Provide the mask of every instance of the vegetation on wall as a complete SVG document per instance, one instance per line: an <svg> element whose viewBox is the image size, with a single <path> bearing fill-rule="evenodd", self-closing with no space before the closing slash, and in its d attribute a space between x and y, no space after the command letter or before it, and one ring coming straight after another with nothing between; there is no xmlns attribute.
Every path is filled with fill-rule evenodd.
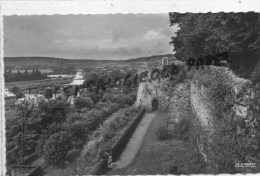
<svg viewBox="0 0 260 176"><path fill-rule="evenodd" d="M240 117L236 117L232 108L235 104L234 95L232 91L233 88L231 84L226 83L221 79L225 79L219 75L212 76L214 75L202 75L198 80L200 84L205 86L205 82L208 82L207 86L207 90L203 96L203 101L207 102L210 107L212 117L211 122L213 125L212 134L206 134L205 131L200 131L200 137L203 138L202 143L203 147L208 159L212 164L214 174L215 173L237 173L238 171L234 164L238 163L245 163L250 156L254 153L252 146L253 139L249 133L249 131L245 131L241 133L238 130L238 126L242 129L246 129L246 125L244 120ZM210 80L216 80L214 81L209 81ZM197 127L199 126L197 123Z"/></svg>

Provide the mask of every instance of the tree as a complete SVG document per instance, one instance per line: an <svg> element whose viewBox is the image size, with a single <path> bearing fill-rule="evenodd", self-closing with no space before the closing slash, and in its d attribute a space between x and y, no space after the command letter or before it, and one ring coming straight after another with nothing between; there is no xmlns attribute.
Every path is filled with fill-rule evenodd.
<svg viewBox="0 0 260 176"><path fill-rule="evenodd" d="M88 136L90 133L88 125L88 122L82 120L78 120L71 123L64 123L64 129L68 132L71 137L71 141L75 147L79 147L85 144L85 143L88 138Z"/></svg>
<svg viewBox="0 0 260 176"><path fill-rule="evenodd" d="M176 36L171 38L173 40L170 42L174 47L174 51L176 51L176 57L181 60L185 60L190 57L198 57L210 54L217 54L224 51L228 51L230 59L233 60L232 69L240 72L248 70L252 71L256 65L257 59L257 52L260 48L260 37L257 32L260 30L259 19L259 15L253 12L243 13L226 13L223 12L219 13L200 13L194 14L188 13L184 14L174 13L169 13L170 21L171 25L178 26L178 31L176 32Z"/></svg>
<svg viewBox="0 0 260 176"><path fill-rule="evenodd" d="M84 79L87 81L92 81L90 80L97 81L99 78L98 74L94 72L90 72L90 73L84 75Z"/></svg>
<svg viewBox="0 0 260 176"><path fill-rule="evenodd" d="M33 110L33 107L32 109L27 101L24 101L20 103L16 106L16 110L18 117L19 123L20 123L22 128L21 137L22 135L21 140L21 142L19 146L21 146L22 160L24 163L25 149L25 139L26 125L25 125L27 120L30 116Z"/></svg>
<svg viewBox="0 0 260 176"><path fill-rule="evenodd" d="M59 164L64 162L67 154L68 152L71 148L70 138L68 133L63 131L63 132L54 133L54 134L49 137L44 146L44 158L48 165L49 164Z"/></svg>
<svg viewBox="0 0 260 176"><path fill-rule="evenodd" d="M52 89L48 88L45 90L45 98L50 99L53 97L53 93Z"/></svg>
<svg viewBox="0 0 260 176"><path fill-rule="evenodd" d="M46 101L41 101L38 105L38 114L40 114L41 122L43 125L47 127L49 124L56 123L64 122L66 120L66 116L70 111L70 104L65 100L61 100L56 99L52 100Z"/></svg>
<svg viewBox="0 0 260 176"><path fill-rule="evenodd" d="M24 75L26 75L27 77L28 73L27 68L24 73Z"/></svg>
<svg viewBox="0 0 260 176"><path fill-rule="evenodd" d="M74 106L76 109L80 109L84 108L91 109L94 105L94 104L91 98L89 97L78 97L75 99Z"/></svg>
<svg viewBox="0 0 260 176"><path fill-rule="evenodd" d="M98 103L103 96L103 93L98 93L92 92L86 95L89 96L93 102L94 104Z"/></svg>

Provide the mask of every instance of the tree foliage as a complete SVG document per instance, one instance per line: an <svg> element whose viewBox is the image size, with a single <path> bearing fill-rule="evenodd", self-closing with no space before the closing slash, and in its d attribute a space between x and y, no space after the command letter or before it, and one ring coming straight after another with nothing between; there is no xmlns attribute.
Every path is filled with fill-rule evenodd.
<svg viewBox="0 0 260 176"><path fill-rule="evenodd" d="M254 68L257 61L257 52L259 52L260 45L260 41L259 30L260 32L259 14L253 12L243 13L226 13L222 12L220 13L199 13L195 14L189 13L182 14L178 13L169 13L170 21L170 25L177 25L179 29L176 33L176 36L171 38L172 39L170 43L174 46L174 51L176 51L176 57L181 60L185 60L190 57L197 57L209 54L217 54L224 51L228 51L231 60L233 61L232 68L237 71L252 71Z"/></svg>
<svg viewBox="0 0 260 176"><path fill-rule="evenodd" d="M42 74L38 69L34 70L34 69L30 72L29 73L26 69L23 73L18 70L16 73L12 73L11 69L8 70L10 71L5 70L4 74L5 82L12 82L27 81L36 80L47 79L47 74Z"/></svg>
<svg viewBox="0 0 260 176"><path fill-rule="evenodd" d="M45 161L49 164L58 164L64 162L67 154L71 147L69 134L66 132L58 132L60 133L55 133L49 137L49 138L45 144L44 147L44 157Z"/></svg>
<svg viewBox="0 0 260 176"><path fill-rule="evenodd" d="M84 108L91 109L94 105L94 104L91 98L89 97L78 97L75 99L74 106L75 108L80 109Z"/></svg>
<svg viewBox="0 0 260 176"><path fill-rule="evenodd" d="M19 88L15 86L16 87L11 88L11 92L15 94L17 99L25 97L24 95Z"/></svg>

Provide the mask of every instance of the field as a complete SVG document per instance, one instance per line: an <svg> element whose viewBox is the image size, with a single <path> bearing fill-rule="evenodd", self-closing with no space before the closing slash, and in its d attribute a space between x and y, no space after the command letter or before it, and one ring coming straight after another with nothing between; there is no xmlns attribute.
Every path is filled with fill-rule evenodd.
<svg viewBox="0 0 260 176"><path fill-rule="evenodd" d="M146 57L137 58L126 60L120 61L122 60L76 60L59 58L41 57L5 57L4 60L5 65L5 69L28 70L36 69L36 68L40 70L52 70L56 68L60 68L73 67L79 69L83 69L87 67L91 68L100 67L100 66L105 67L110 65L125 64L133 63L146 62L161 62L161 58L163 57L176 58L171 54L167 54L165 55L161 55Z"/></svg>
<svg viewBox="0 0 260 176"><path fill-rule="evenodd" d="M53 72L53 71L49 69L39 69L39 70L42 74L46 73L44 74L51 73ZM16 73L19 71L16 69L15 69L11 71L13 72L11 73ZM27 70L28 73L32 73L34 71L32 70ZM24 70L19 70L20 71L19 72L23 73L26 71Z"/></svg>
<svg viewBox="0 0 260 176"><path fill-rule="evenodd" d="M43 80L28 81L18 82L6 83L5 86L6 88L10 89L14 87L18 87L21 90L36 88L40 86L41 87L51 86L57 84L66 84L71 82L73 80L71 79L45 79Z"/></svg>

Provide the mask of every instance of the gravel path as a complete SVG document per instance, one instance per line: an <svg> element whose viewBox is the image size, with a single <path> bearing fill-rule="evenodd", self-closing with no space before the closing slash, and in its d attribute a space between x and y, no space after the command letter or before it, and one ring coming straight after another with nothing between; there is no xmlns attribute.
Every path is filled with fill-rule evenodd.
<svg viewBox="0 0 260 176"><path fill-rule="evenodd" d="M144 138L148 128L150 124L154 117L155 117L156 113L146 113L141 121L137 127L133 135L127 145L125 149L121 155L119 160L116 162L115 163L114 169L118 169L123 168L130 164L135 157L142 144Z"/></svg>

